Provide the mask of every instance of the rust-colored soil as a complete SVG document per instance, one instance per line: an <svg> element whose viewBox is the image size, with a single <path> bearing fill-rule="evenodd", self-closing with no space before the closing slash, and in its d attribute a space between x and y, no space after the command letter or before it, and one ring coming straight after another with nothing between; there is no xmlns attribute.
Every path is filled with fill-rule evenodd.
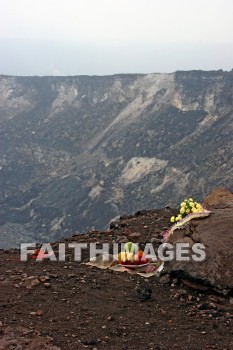
<svg viewBox="0 0 233 350"><path fill-rule="evenodd" d="M33 260L23 263L19 261L19 253L15 250L0 252L0 349L28 349L35 350L44 349L57 350L58 348L66 350L86 349L103 349L124 350L131 349L146 350L150 349L163 350L173 349L182 350L194 350L209 349L228 350L233 349L233 310L232 299L188 288L178 281L165 278L159 279L155 277L149 278L149 283L152 289L151 299L141 302L135 289L138 285L143 287L145 281L141 276L107 270L101 270L72 261L71 256L64 262L53 262L45 261L40 263ZM127 217L112 225L110 232L90 232L85 235L77 235L63 241L100 242L123 242L129 240L142 243L153 241L159 244L162 234L170 226L169 219L174 212L171 208L151 211L131 217ZM88 256L87 251L84 256L87 261Z"/></svg>

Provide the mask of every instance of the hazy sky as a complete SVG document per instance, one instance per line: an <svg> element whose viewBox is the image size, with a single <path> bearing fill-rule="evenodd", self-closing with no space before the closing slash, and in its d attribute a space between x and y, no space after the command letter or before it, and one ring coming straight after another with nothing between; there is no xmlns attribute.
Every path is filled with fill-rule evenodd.
<svg viewBox="0 0 233 350"><path fill-rule="evenodd" d="M59 75L98 74L162 72L171 72L176 70L203 69L207 70L216 69L231 70L233 65L233 0L228 0L0 0L0 74L25 75Z"/></svg>

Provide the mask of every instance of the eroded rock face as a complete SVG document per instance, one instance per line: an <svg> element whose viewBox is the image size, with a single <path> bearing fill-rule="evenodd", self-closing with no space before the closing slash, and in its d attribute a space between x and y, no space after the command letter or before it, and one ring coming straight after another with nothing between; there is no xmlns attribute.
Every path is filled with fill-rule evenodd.
<svg viewBox="0 0 233 350"><path fill-rule="evenodd" d="M174 261L165 264L165 271L171 274L177 275L182 278L196 282L202 283L213 288L218 291L226 293L233 289L233 202L233 196L229 191L221 189L217 189L210 194L204 201L205 205L211 207L212 212L208 218L192 220L185 229L176 230L168 242L171 243L188 242L192 244L199 242L205 245L206 258L204 262L188 261Z"/></svg>
<svg viewBox="0 0 233 350"><path fill-rule="evenodd" d="M191 195L199 201L212 189L218 186L226 186L233 189L232 169L233 165L232 153L233 145L233 72L213 71L191 71L168 74L122 75L99 77L78 76L74 77L18 77L0 76L0 249L19 245L20 239L24 242L57 240L61 237L69 236L75 232L85 232L93 228L102 229L107 227L111 219L123 213L130 214L138 210L163 207L167 205L176 207L185 196Z"/></svg>

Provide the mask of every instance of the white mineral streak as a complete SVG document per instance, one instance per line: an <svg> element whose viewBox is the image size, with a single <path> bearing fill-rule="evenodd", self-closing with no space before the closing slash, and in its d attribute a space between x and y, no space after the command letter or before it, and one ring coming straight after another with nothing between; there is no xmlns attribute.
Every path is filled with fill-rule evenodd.
<svg viewBox="0 0 233 350"><path fill-rule="evenodd" d="M125 167L122 172L119 182L125 185L136 182L140 180L147 175L152 172L154 172L158 171L166 166L168 162L164 160L156 159L158 158L140 157L132 157L127 163Z"/></svg>

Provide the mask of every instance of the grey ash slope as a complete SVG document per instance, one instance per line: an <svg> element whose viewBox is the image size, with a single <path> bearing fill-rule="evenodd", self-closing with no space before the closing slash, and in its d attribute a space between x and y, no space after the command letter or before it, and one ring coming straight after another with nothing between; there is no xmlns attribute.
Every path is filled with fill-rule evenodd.
<svg viewBox="0 0 233 350"><path fill-rule="evenodd" d="M79 231L83 232L92 227L100 229L106 226L111 218L126 212L131 213L139 209L147 209L171 204L175 207L183 197L191 194L201 200L214 186L226 186L232 189L233 147L233 72L213 71L209 72L191 71L171 74L121 75L101 77L78 76L74 77L0 77L0 184L1 188L0 207L0 246L14 244L19 238L24 239L50 240Z"/></svg>

